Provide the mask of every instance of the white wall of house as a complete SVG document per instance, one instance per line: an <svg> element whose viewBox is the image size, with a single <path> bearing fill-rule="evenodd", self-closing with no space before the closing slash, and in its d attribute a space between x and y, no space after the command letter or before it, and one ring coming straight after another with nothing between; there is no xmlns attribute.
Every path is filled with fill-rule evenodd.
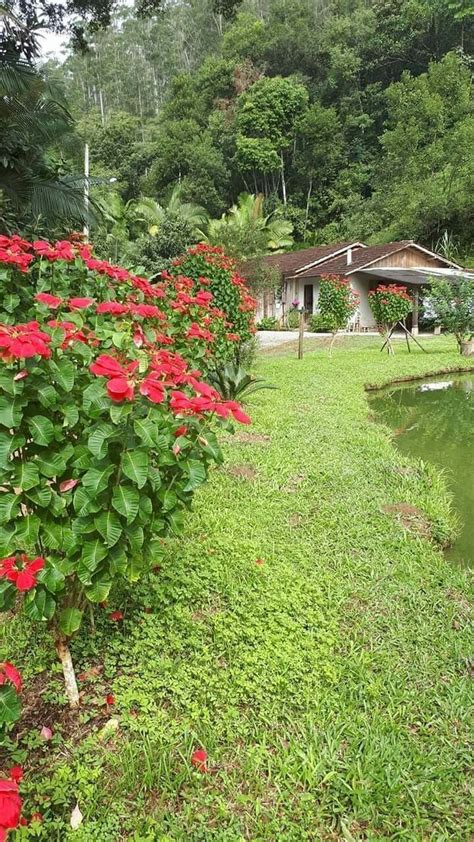
<svg viewBox="0 0 474 842"><path fill-rule="evenodd" d="M375 321L369 303L368 293L370 286L370 281L363 276L356 274L350 278L351 286L360 296L359 310L357 316L359 323L362 328L375 328ZM317 313L320 287L320 283L319 279L301 278L288 283L287 302L287 307L289 307L294 299L298 299L300 306L303 306L304 300L304 286L308 284L313 284L313 313Z"/></svg>

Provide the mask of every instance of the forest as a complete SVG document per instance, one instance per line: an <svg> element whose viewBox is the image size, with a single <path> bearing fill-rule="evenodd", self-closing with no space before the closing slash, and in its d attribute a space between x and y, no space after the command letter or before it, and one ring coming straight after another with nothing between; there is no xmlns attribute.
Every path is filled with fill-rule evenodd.
<svg viewBox="0 0 474 842"><path fill-rule="evenodd" d="M412 238L468 265L473 249L474 125L472 103L472 0L178 0L117 4L100 2L70 4L47 25L56 30L68 28L73 37L64 59L35 60L35 74L19 97L40 97L48 125L33 131L20 150L6 138L11 161L3 170L10 176L20 157L31 170L33 153L39 173L49 170L76 202L65 208L55 195L46 210L30 194L19 196L2 186L4 227L50 224L55 214L59 233L66 215L81 216L84 143L90 145L92 235L99 253L154 269L192 243L203 239L224 246L237 257L247 257L278 249L356 239L373 242ZM76 15L90 13L82 27L69 25Z"/></svg>

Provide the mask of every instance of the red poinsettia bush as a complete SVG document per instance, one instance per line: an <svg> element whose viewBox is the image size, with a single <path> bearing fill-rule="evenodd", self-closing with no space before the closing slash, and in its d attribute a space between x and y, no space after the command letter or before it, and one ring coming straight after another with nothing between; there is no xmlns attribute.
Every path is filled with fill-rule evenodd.
<svg viewBox="0 0 474 842"><path fill-rule="evenodd" d="M70 704L77 706L79 699L68 642L80 627L86 606L105 602L117 577L132 584L160 558L164 536L182 531L184 509L190 506L195 490L206 480L210 464L222 460L215 429L233 422L250 423L237 402L225 401L203 377L213 362L225 318L208 295L202 296L191 279L180 276L153 286L145 279L92 257L89 247L78 243L27 243L17 237L8 250L3 237L1 246L8 256L2 271L13 273L9 287L20 291L11 315L20 310L26 319L0 324L0 482L3 492L0 502L0 611L22 605L29 617L50 626L62 664ZM34 258L19 264L16 258L23 254ZM26 298L24 288L30 280L32 288Z"/></svg>
<svg viewBox="0 0 474 842"><path fill-rule="evenodd" d="M219 326L215 342L217 362L224 362L233 358L237 348L250 340L255 333L255 320L256 300L249 294L246 283L237 270L235 261L225 255L222 249L202 243L188 249L185 255L174 261L171 275L178 279L182 276L193 279L194 291L197 297L211 293L214 307L224 315L223 321Z"/></svg>
<svg viewBox="0 0 474 842"><path fill-rule="evenodd" d="M351 288L349 281L342 277L335 275L321 276L318 309L320 314L331 328L333 334L333 338L330 347L330 353L336 336L337 332L346 328L350 318L356 311L359 305L359 294Z"/></svg>
<svg viewBox="0 0 474 842"><path fill-rule="evenodd" d="M413 304L412 300L407 291L406 287L394 284L388 285L381 284L376 289L369 292L369 298L370 306L376 321L379 331L387 337L387 348L389 353L394 353L392 344L389 339L390 332L397 323L404 320L412 310Z"/></svg>

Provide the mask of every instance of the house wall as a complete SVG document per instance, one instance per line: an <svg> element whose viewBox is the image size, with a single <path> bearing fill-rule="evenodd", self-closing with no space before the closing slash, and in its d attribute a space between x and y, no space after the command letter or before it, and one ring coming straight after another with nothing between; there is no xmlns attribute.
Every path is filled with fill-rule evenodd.
<svg viewBox="0 0 474 842"><path fill-rule="evenodd" d="M370 286L370 281L366 276L355 273L351 278L351 286L360 296L359 310L357 316L361 327L366 328L375 328L375 321L370 308L368 293ZM289 294L287 298L289 305L296 297L299 301L302 307L304 298L304 285L313 283L313 313L317 313L320 287L320 282L319 278L306 278L288 284L288 290Z"/></svg>

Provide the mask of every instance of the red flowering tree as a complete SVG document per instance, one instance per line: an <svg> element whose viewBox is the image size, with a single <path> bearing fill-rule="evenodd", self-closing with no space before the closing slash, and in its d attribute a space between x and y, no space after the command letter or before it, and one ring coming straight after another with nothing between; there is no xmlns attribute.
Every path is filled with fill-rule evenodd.
<svg viewBox="0 0 474 842"><path fill-rule="evenodd" d="M196 288L208 290L212 295L213 304L224 316L217 332L214 359L215 363L231 360L240 346L249 341L255 333L255 319L256 301L249 293L245 281L237 271L235 261L225 255L221 248L202 243L188 249L185 255L174 261L171 274L178 279L182 276L192 279Z"/></svg>
<svg viewBox="0 0 474 842"><path fill-rule="evenodd" d="M369 292L369 299L371 308L376 321L379 332L385 336L388 354L394 354L394 349L390 339L390 333L398 322L403 322L411 311L413 304L406 287L393 284L391 285L379 285L376 289Z"/></svg>
<svg viewBox="0 0 474 842"><path fill-rule="evenodd" d="M318 309L321 315L331 327L332 337L329 347L329 355L331 356L332 348L338 332L346 328L349 320L359 306L359 294L352 289L348 280L336 275L330 275L321 277L318 305Z"/></svg>
<svg viewBox="0 0 474 842"><path fill-rule="evenodd" d="M0 504L0 610L10 610L20 600L28 616L50 627L64 672L66 691L71 707L80 701L68 642L81 625L86 605L104 603L117 577L134 584L161 555L163 536L183 530L183 510L190 506L194 492L206 479L210 464L222 461L215 430L221 425L250 422L237 403L224 400L202 377L214 361L215 346L228 318L213 302L213 294L183 275L165 279L157 286L92 256L88 246L66 242L55 244L0 238L5 274L11 273L9 289L19 289L18 301L11 304L11 314L24 313L24 321L0 324L0 483L4 492ZM37 292L31 298L23 296L27 283Z"/></svg>

